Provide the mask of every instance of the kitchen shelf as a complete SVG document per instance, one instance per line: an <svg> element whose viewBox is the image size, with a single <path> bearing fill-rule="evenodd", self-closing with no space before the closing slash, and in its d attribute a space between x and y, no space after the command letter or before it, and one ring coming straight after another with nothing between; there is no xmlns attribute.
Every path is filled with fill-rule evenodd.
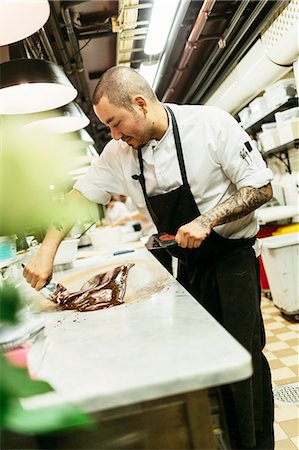
<svg viewBox="0 0 299 450"><path fill-rule="evenodd" d="M281 105L274 110L269 113L265 116L261 118L256 122L247 127L246 130L249 134L253 134L253 135L257 132L261 130L261 126L262 124L271 122L275 121L275 113L282 111L284 111L290 108L298 106L298 97L293 97L295 98L290 98L287 102Z"/></svg>
<svg viewBox="0 0 299 450"><path fill-rule="evenodd" d="M280 159L286 166L290 174L291 172L290 163L288 154L288 150L294 149L295 148L299 148L299 139L296 139L292 141L279 146L271 149L262 153L262 155L265 159L270 156L274 156Z"/></svg>

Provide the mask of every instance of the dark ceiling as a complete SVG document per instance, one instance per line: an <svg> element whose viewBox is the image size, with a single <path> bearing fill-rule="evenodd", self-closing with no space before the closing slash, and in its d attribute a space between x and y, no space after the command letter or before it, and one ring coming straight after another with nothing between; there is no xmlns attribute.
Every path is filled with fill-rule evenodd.
<svg viewBox="0 0 299 450"><path fill-rule="evenodd" d="M49 59L61 65L78 90L79 94L76 100L92 120L88 130L96 140L96 145L99 152L109 137L105 128L94 115L91 103L91 96L99 78L104 71L119 62L138 69L141 62L148 60L143 51L148 23L150 19L152 0L122 0L122 2L111 0L69 1L50 1L51 7L50 17L43 29L20 43L9 46L10 58L18 57L22 51L26 51L26 56ZM157 80L156 91L159 98L163 101L181 103L203 103L208 98L257 39L264 28L278 12L284 1L264 0L217 0L213 2L209 15L205 19L200 35L194 41L190 42L191 33L204 3L200 0L183 0L185 5L185 13L180 22L172 41L168 43L164 60ZM125 11L135 11L137 19L134 28L134 36L129 54L120 47L120 29L119 16ZM121 4L125 4L123 11L119 10ZM122 42L128 39L124 33Z"/></svg>

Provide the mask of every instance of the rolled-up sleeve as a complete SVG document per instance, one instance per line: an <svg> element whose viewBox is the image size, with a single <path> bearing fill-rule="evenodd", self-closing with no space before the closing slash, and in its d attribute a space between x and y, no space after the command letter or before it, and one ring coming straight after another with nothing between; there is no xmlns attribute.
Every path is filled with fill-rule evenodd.
<svg viewBox="0 0 299 450"><path fill-rule="evenodd" d="M247 133L241 127L235 119L229 114L223 111L220 114L221 127L217 137L217 149L218 161L227 177L236 185L237 189L248 186L258 188L267 185L273 178L273 173L267 166L255 144Z"/></svg>
<svg viewBox="0 0 299 450"><path fill-rule="evenodd" d="M122 184L121 168L116 154L118 150L116 141L110 141L106 146L100 156L94 161L86 174L75 182L73 187L84 195L88 199L94 202L102 204L108 204L112 194L124 192Z"/></svg>

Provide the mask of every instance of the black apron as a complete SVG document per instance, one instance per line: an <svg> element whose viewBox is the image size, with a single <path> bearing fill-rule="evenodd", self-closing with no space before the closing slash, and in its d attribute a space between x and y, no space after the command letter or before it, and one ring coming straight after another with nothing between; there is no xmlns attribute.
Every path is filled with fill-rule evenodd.
<svg viewBox="0 0 299 450"><path fill-rule="evenodd" d="M259 269L252 246L256 238L244 239L227 239L212 230L211 234L204 240L198 249L185 249L178 247L170 247L169 252L179 259L178 268L178 280L229 332L251 353L255 375L247 380L227 386L223 389L224 402L230 429L235 431L231 436L233 448L254 448L273 449L273 401L269 367L261 352L265 342L263 325L260 310ZM147 196L142 155L142 148L138 149L138 157L141 175L135 178L140 182L148 210L159 232L164 232L175 235L179 227L195 219L200 213L188 183L179 131L173 111L167 106L171 117L178 161L183 182L181 186L167 193L153 196Z"/></svg>

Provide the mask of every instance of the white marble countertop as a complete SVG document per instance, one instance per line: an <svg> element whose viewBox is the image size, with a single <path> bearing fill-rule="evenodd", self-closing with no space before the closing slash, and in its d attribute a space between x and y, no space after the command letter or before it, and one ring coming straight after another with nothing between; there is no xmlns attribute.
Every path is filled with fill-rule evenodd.
<svg viewBox="0 0 299 450"><path fill-rule="evenodd" d="M153 284L151 278L156 269L159 275L156 289L141 291L139 301L104 310L82 313L73 311L47 312L40 314L47 319L46 327L33 344L29 357L29 369L36 377L46 380L54 387L55 392L23 400L24 406L28 408L58 404L67 401L80 405L85 411L98 411L131 404L246 379L252 374L251 358L248 352L240 346L172 276L166 271L146 249L134 244L135 252L126 255L112 256L112 251L84 259L77 260L73 269L55 275L56 279L70 277L95 266L98 272L102 271L100 266L110 264L117 265L124 262L135 262L137 268L143 264L149 264L144 276L135 282ZM91 250L82 250L81 255L87 254ZM128 285L133 282L129 272ZM125 244L126 248L131 248L132 244Z"/></svg>

